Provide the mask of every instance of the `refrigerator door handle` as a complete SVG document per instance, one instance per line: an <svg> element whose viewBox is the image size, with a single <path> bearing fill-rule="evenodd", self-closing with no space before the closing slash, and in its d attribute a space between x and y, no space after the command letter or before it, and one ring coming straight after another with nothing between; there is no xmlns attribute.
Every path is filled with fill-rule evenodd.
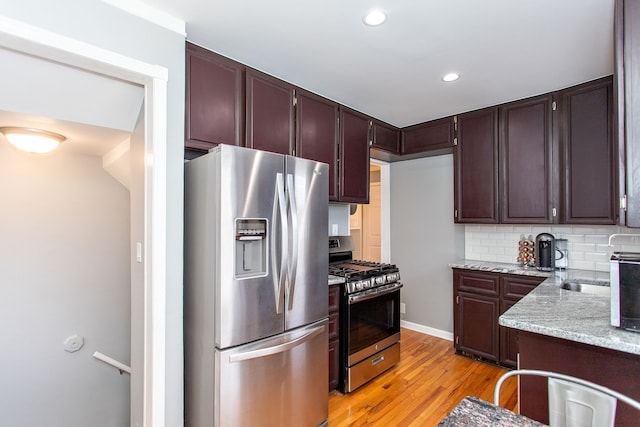
<svg viewBox="0 0 640 427"><path fill-rule="evenodd" d="M282 353L290 350L309 341L318 335L323 333L325 331L326 325L322 325L316 327L299 337L285 343L254 350L233 354L229 356L229 362L231 363L249 360Z"/></svg>
<svg viewBox="0 0 640 427"><path fill-rule="evenodd" d="M287 211L286 198L284 184L284 178L282 173L276 173L276 190L280 214L281 230L280 241L281 239L281 254L279 270L277 281L277 286L275 294L276 302L276 313L279 314L283 311L282 305L284 300L284 294L287 275L286 269L288 262L288 230Z"/></svg>
<svg viewBox="0 0 640 427"><path fill-rule="evenodd" d="M293 305L293 296L296 282L298 254L298 219L297 206L295 194L294 176L291 174L287 174L287 189L291 214L291 233L292 237L291 260L289 267L289 278L288 285L286 289L286 296L288 301L289 309L291 309Z"/></svg>

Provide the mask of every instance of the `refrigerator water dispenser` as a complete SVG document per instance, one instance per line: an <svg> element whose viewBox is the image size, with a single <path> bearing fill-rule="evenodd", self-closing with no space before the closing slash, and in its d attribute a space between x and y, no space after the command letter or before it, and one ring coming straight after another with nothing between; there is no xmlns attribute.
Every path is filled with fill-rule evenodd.
<svg viewBox="0 0 640 427"><path fill-rule="evenodd" d="M267 274L266 268L267 264L267 219L256 219L236 218L235 269L235 276L240 279L264 276Z"/></svg>

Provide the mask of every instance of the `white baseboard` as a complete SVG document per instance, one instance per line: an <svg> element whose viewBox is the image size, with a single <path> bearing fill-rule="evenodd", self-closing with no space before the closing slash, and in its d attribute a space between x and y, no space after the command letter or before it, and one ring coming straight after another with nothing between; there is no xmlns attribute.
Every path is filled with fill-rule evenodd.
<svg viewBox="0 0 640 427"><path fill-rule="evenodd" d="M453 341L453 333L445 331L406 321L401 320L401 326L408 329L426 334L451 341Z"/></svg>

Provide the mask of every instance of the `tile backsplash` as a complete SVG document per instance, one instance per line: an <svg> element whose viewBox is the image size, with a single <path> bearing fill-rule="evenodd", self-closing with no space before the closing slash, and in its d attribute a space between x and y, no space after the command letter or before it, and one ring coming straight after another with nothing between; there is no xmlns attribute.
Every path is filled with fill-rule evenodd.
<svg viewBox="0 0 640 427"><path fill-rule="evenodd" d="M518 243L522 234L527 237L531 234L535 240L537 234L545 232L553 234L557 238L566 238L568 242L568 268L575 269L609 271L609 259L612 252L617 251L640 252L640 235L640 230L616 226L581 226L559 225L552 226L528 225L465 225L465 258L473 260L512 263L517 263ZM612 241L612 247L607 246L610 234L630 234L630 236L617 236Z"/></svg>

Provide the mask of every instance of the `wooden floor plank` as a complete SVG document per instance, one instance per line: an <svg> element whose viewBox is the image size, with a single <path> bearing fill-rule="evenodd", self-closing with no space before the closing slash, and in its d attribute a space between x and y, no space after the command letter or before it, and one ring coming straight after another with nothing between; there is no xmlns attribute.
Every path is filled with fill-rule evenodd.
<svg viewBox="0 0 640 427"><path fill-rule="evenodd" d="M329 417L328 422L330 427L357 427L380 426L416 427L436 426L465 396L472 395L492 402L494 386L498 378L508 370L456 355L451 342L407 329L401 329L401 360L398 365L351 393L343 394L336 391L331 392L329 398ZM508 379L503 386L501 396L501 405L515 411L517 404L516 380Z"/></svg>

